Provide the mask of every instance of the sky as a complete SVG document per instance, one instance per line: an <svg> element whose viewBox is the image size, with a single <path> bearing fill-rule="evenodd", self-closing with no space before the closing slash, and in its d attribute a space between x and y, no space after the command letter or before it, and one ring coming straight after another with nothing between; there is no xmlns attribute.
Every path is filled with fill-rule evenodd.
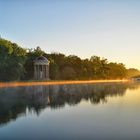
<svg viewBox="0 0 140 140"><path fill-rule="evenodd" d="M47 53L55 52L59 52L68 55L76 55L82 58L89 58L93 55L95 55L106 58L110 61L117 62L121 62L125 64L127 68L133 67L140 69L140 7L140 0L0 0L0 33L1 37L15 42L21 46L25 48L35 48L39 46Z"/></svg>

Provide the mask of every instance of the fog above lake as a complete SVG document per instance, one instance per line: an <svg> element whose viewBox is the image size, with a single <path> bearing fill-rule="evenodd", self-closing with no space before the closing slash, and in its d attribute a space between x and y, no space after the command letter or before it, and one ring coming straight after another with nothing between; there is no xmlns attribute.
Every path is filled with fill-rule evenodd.
<svg viewBox="0 0 140 140"><path fill-rule="evenodd" d="M139 84L137 83L99 83L95 84L88 84L60 85L38 86L16 87L10 87L0 88L0 124L3 125L7 124L11 121L15 120L19 117L28 115L27 114L27 112L31 112L39 116L42 111L47 108L56 109L62 109L66 106L64 105L74 106L78 104L82 101L90 101L90 103L94 105L104 103L104 104L108 102L108 97L123 96L125 93L127 89L134 90L139 88Z"/></svg>

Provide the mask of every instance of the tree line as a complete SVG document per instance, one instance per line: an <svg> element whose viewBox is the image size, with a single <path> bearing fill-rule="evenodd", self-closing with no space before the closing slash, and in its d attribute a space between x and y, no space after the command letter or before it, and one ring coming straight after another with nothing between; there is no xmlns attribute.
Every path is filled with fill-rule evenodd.
<svg viewBox="0 0 140 140"><path fill-rule="evenodd" d="M34 66L33 68L35 58L42 55L46 57L50 62L50 79L53 80L78 80L105 79L121 79L126 78L140 74L139 70L133 68L129 69L126 69L125 65L122 63L112 62L108 62L108 60L107 59L92 55L90 59L82 59L79 57L75 55L71 55L67 56L61 53L53 53L49 54L45 52L39 47L35 49L25 49L21 47L17 44L7 40L1 38L0 41L0 81L7 81L28 80L33 80L34 75Z"/></svg>

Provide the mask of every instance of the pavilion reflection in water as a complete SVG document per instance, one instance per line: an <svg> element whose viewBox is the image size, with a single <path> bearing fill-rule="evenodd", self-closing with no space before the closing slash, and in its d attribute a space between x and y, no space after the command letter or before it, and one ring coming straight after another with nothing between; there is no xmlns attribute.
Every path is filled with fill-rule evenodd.
<svg viewBox="0 0 140 140"><path fill-rule="evenodd" d="M38 115L44 109L48 107L56 109L62 107L64 107L66 104L71 105L75 105L81 102L83 99L88 101L90 100L92 104L97 104L101 102L107 102L107 97L110 96L122 96L124 95L126 90L129 89L137 89L139 86L139 84L121 83L114 83L116 84L110 83L104 83L100 84L82 84L66 85L62 85L42 86L37 86L17 87L13 88L15 87L0 88L0 125L5 124L13 120L22 115L26 115L28 109L29 112L32 111Z"/></svg>

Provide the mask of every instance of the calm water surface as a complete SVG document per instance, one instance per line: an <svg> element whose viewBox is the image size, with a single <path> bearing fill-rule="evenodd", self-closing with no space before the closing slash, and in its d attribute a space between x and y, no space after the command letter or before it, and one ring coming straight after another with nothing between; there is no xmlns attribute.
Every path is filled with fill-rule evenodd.
<svg viewBox="0 0 140 140"><path fill-rule="evenodd" d="M38 86L18 87L14 87L0 88L0 140L67 140L136 140L134 139L140 140L140 83L105 83L99 84L100 83L96 84L59 85L47 86Z"/></svg>

